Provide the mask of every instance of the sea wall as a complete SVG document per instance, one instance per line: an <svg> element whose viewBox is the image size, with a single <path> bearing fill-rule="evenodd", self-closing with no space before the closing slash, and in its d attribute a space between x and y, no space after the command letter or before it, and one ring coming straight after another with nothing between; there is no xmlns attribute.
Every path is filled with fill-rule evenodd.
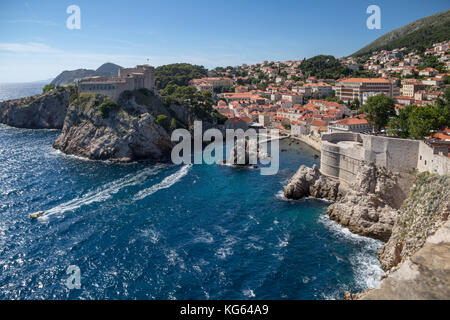
<svg viewBox="0 0 450 320"><path fill-rule="evenodd" d="M291 138L297 140L301 141L305 143L311 147L318 151L321 151L322 145L321 141L319 137L313 137L309 135L291 135Z"/></svg>
<svg viewBox="0 0 450 320"><path fill-rule="evenodd" d="M367 135L359 135L363 141L364 155L364 161L375 163L378 166L382 166L390 170L397 172L407 172L417 168L417 162L419 150L419 141L387 137Z"/></svg>
<svg viewBox="0 0 450 320"><path fill-rule="evenodd" d="M323 135L322 139L321 160L321 171L324 175L340 179L348 183L352 182L365 163L373 163L377 166L402 174L407 174L413 171L436 173L441 175L449 173L450 165L450 159L442 155L434 153L433 149L421 141L378 136L365 135L356 133L331 133Z"/></svg>

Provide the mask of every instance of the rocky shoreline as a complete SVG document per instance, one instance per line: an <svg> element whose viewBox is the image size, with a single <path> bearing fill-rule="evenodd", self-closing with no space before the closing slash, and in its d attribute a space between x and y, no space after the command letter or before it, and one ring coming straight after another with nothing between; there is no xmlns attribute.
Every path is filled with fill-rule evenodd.
<svg viewBox="0 0 450 320"><path fill-rule="evenodd" d="M69 87L59 88L36 96L0 102L0 123L14 127L32 129L62 129L67 109L70 103L70 100L76 92L76 88L70 85Z"/></svg>
<svg viewBox="0 0 450 320"><path fill-rule="evenodd" d="M129 162L142 160L169 161L172 148L171 133L175 128L185 128L192 131L194 120L203 120L203 129L214 127L215 115L203 110L201 114L197 114L196 109L184 105L170 104L165 104L160 96L149 90L145 89L123 92L117 102L111 100L105 95L93 93L78 93L75 85L65 87L58 87L42 94L25 98L6 101L0 103L0 123L14 127L36 129L62 129L61 135L53 142L53 147L68 155L73 155L94 160L102 160L114 162Z"/></svg>
<svg viewBox="0 0 450 320"><path fill-rule="evenodd" d="M121 107L110 101L104 95L94 94L81 95L69 106L60 137L55 140L53 147L67 154L80 156L96 160L107 160L115 162L129 162L144 159L166 161L169 157L172 146L169 133L160 125L155 122L155 118L147 107L137 104L133 98L121 101Z"/></svg>
<svg viewBox="0 0 450 320"><path fill-rule="evenodd" d="M450 201L447 197L450 193L450 177L426 173L418 174L409 192L403 191L398 174L369 163L364 165L351 185L323 175L317 166L309 168L302 165L283 190L287 199L298 199L310 196L335 201L328 208L327 213L330 218L354 233L386 242L378 254L382 268L387 272L379 288L356 294L347 293L344 299L448 299L450 295L450 259L442 259L442 257L450 257Z"/></svg>
<svg viewBox="0 0 450 320"><path fill-rule="evenodd" d="M396 175L384 169L379 168L368 163L358 175L356 181L350 185L336 179L322 175L318 167L309 168L302 166L292 178L284 189L285 197L289 199L298 199L310 196L317 198L322 198L334 201L328 208L327 213L332 220L347 228L352 232L361 235L384 241L388 240L391 234L396 215L393 198L398 187Z"/></svg>

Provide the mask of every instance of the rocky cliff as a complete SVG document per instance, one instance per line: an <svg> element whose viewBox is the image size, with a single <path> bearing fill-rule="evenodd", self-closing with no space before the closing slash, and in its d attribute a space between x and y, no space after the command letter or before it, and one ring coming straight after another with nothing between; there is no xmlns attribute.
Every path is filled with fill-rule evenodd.
<svg viewBox="0 0 450 320"><path fill-rule="evenodd" d="M426 173L422 173L417 176L408 196L399 210L389 239L379 252L379 257L382 267L387 273L379 288L356 294L346 293L345 299L382 300L389 300L444 299L450 299L450 222L449 218L450 212L450 176L442 176Z"/></svg>
<svg viewBox="0 0 450 320"><path fill-rule="evenodd" d="M76 91L76 87L61 87L40 95L19 99L0 102L0 122L14 127L36 129L62 129L66 113L70 98Z"/></svg>
<svg viewBox="0 0 450 320"><path fill-rule="evenodd" d="M53 146L67 154L76 155L97 160L108 160L120 162L126 162L145 159L154 160L165 160L169 158L172 145L169 133L169 113L160 100L150 92L141 90L137 92L125 92L117 103L110 101L106 96L98 94L88 94L82 93L69 106L61 135L56 140Z"/></svg>
<svg viewBox="0 0 450 320"><path fill-rule="evenodd" d="M302 165L290 180L288 184L284 189L285 198L297 200L306 197L313 196L311 197L326 199L334 201L341 199L346 190L343 190L339 181L326 177L320 173L318 166L314 165L312 169Z"/></svg>
<svg viewBox="0 0 450 320"><path fill-rule="evenodd" d="M388 241L379 252L380 261L384 270L390 270L417 252L424 244L429 236L435 233L448 219L450 212L450 176L440 176L423 173L418 175L409 195L398 212L398 216L395 223L391 236Z"/></svg>
<svg viewBox="0 0 450 320"><path fill-rule="evenodd" d="M446 300L450 299L450 221L448 221L437 229L436 233L428 237L418 250L420 241L415 244L417 251L413 254L414 250L403 256L404 260L397 268L393 269L381 283L380 287L366 292L354 295L346 294L346 299L379 300ZM413 256L407 257L410 253Z"/></svg>
<svg viewBox="0 0 450 320"><path fill-rule="evenodd" d="M354 182L350 185L346 194L340 200L329 207L327 213L331 219L346 227L352 232L360 235L369 237L384 241L388 240L393 229L397 214L395 207L398 199L402 194L397 180L398 176L389 171L384 168L377 167L373 164L365 164L358 173Z"/></svg>
<svg viewBox="0 0 450 320"><path fill-rule="evenodd" d="M389 239L394 223L396 215L395 209L396 199L401 194L396 175L382 168L378 168L371 163L363 167L354 183L349 186L342 182L322 175L318 167L309 168L302 166L284 189L285 197L289 199L298 199L309 196L336 201L329 207L327 212L331 219L348 228L351 232L385 241Z"/></svg>
<svg viewBox="0 0 450 320"><path fill-rule="evenodd" d="M366 164L361 169L354 183L347 187L343 187L342 183L323 176L317 167L309 168L302 166L285 187L285 196L295 200L309 195L337 201L329 206L327 213L333 219L354 233L382 240L386 242L378 254L382 267L387 273L379 288L356 294L346 293L344 299L390 300L397 299L450 299L450 176L440 176L435 174L423 173L418 175L405 200L405 182L408 178L371 164Z"/></svg>

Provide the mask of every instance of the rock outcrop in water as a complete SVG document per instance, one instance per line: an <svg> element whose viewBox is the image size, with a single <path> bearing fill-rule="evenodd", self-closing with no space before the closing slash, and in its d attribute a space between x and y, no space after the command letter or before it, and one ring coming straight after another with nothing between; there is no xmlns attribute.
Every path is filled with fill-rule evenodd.
<svg viewBox="0 0 450 320"><path fill-rule="evenodd" d="M6 124L14 127L34 129L62 129L66 113L71 96L76 92L76 87L70 87L60 87L40 95L19 99L0 102L0 123Z"/></svg>
<svg viewBox="0 0 450 320"><path fill-rule="evenodd" d="M302 166L292 178L284 189L285 197L289 199L299 199L309 196L337 201L329 207L327 212L331 219L348 228L354 233L385 241L389 239L396 218L395 199L400 190L396 175L382 168L378 168L372 164L367 164L358 175L356 180L352 185L348 186L337 180L322 175L318 167L309 168Z"/></svg>
<svg viewBox="0 0 450 320"><path fill-rule="evenodd" d="M327 213L331 219L348 228L351 232L383 241L387 241L391 235L396 217L395 201L396 195L400 194L400 190L397 181L397 176L384 168L379 168L372 164L366 164L358 174L355 182L350 185L344 197L329 207Z"/></svg>
<svg viewBox="0 0 450 320"><path fill-rule="evenodd" d="M68 109L61 135L56 140L53 146L67 154L75 155L97 160L108 160L120 162L127 162L146 159L153 160L165 160L169 158L172 145L169 133L169 115L159 98L148 92L141 91L135 94L130 93L124 94L117 104L109 100L106 96L98 94L87 94L81 93ZM141 104L137 103L137 98L141 99Z"/></svg>
<svg viewBox="0 0 450 320"><path fill-rule="evenodd" d="M314 165L312 169L302 165L290 180L288 184L284 189L285 198L297 200L302 198L311 196L317 198L321 198L334 201L338 200L343 196L343 192L340 189L340 182L334 179L328 178L321 174L317 165Z"/></svg>

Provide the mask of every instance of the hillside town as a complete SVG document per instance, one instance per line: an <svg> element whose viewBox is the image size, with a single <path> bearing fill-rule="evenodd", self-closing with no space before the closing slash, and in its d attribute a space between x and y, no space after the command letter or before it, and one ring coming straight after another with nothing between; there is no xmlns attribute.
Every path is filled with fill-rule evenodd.
<svg viewBox="0 0 450 320"><path fill-rule="evenodd" d="M248 127L256 124L268 128L277 128L315 147L320 148L321 135L325 133L342 132L351 132L373 134L387 134L387 128L375 129L360 108L368 102L371 97L383 95L393 99L395 103L395 111L397 115L407 106L412 105L423 107L435 104L438 99L443 99L445 89L449 86L450 50L450 40L433 45L422 53L410 51L406 48L401 48L390 51L384 50L367 56L342 58L338 60L342 66L370 77L341 77L337 79L326 79L303 73L301 67L303 60L276 62L265 61L261 63L250 65L244 64L238 67L217 68L209 72L207 77L191 80L190 85L201 91L207 90L212 92L217 103L213 108L228 118L228 127ZM439 146L442 152L442 145L450 145L450 135L448 129L426 138L431 146ZM448 156L448 148L443 148L445 156Z"/></svg>

